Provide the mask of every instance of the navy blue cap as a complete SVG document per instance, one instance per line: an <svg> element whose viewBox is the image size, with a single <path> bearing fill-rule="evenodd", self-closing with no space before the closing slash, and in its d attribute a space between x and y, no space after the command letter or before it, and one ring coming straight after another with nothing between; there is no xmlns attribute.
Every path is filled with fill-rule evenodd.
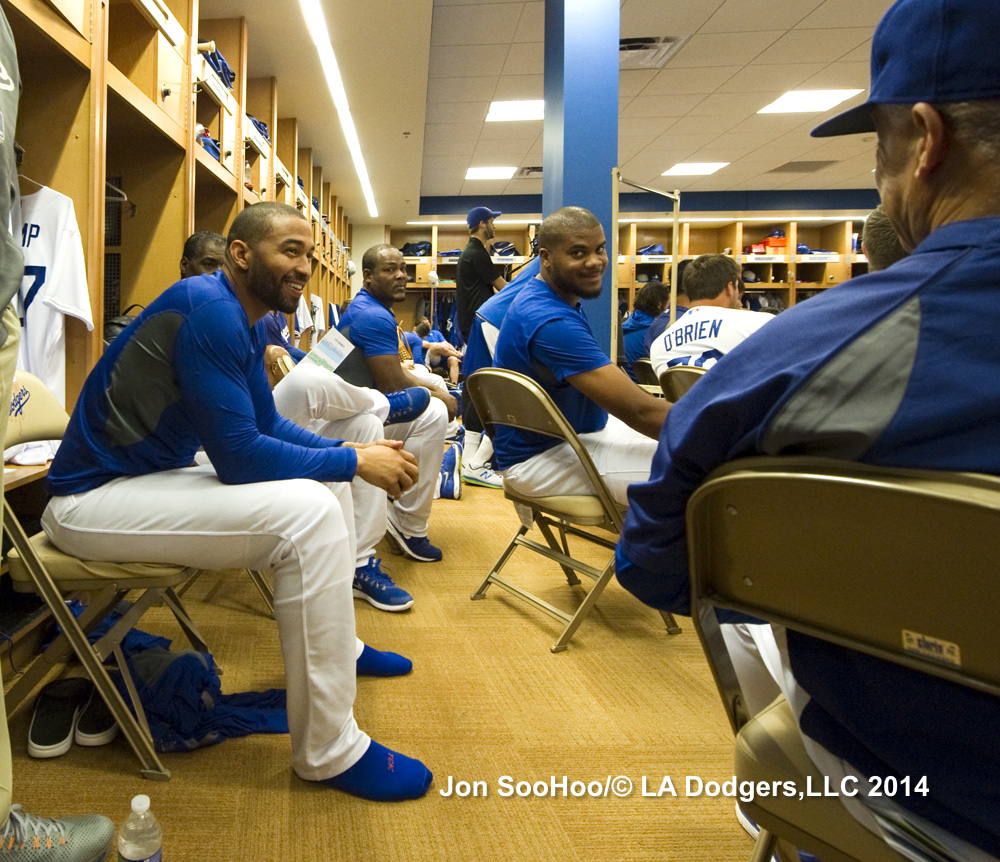
<svg viewBox="0 0 1000 862"><path fill-rule="evenodd" d="M1000 98L1000 51L996 45L1000 29L1000 4L995 0L897 0L884 15L874 34L871 58L871 90L867 101L817 126L810 134L820 137L875 131L871 107L878 104L946 103Z"/></svg>
<svg viewBox="0 0 1000 862"><path fill-rule="evenodd" d="M503 213L493 211L483 205L472 209L467 216L467 222L470 229L475 229L480 222L486 221L498 217Z"/></svg>

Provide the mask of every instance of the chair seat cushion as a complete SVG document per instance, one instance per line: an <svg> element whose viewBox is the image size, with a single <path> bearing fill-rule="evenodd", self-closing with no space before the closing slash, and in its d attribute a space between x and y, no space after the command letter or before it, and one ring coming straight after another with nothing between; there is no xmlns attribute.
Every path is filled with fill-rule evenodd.
<svg viewBox="0 0 1000 862"><path fill-rule="evenodd" d="M505 487L505 496L511 500L578 524L601 524L607 520L599 498L589 495L577 495L534 497L512 491Z"/></svg>
<svg viewBox="0 0 1000 862"><path fill-rule="evenodd" d="M30 542L37 555L55 582L64 589L81 589L96 588L105 583L141 581L143 586L171 586L190 576L191 570L186 566L149 563L86 561L65 554L53 545L43 531L31 537ZM19 553L13 547L8 554L9 569L14 589L20 592L34 592L34 585L29 572Z"/></svg>
<svg viewBox="0 0 1000 862"><path fill-rule="evenodd" d="M854 859L875 862L905 862L905 858L890 848L877 836L855 820L837 797L806 797L800 800L797 793L791 797L783 795L765 797L757 795L752 803L740 802L740 808L759 825L780 836L795 841L796 831L815 838L814 847L805 847L825 859ZM742 727L736 739L735 768L738 781L766 782L770 785L787 781L794 782L796 790L805 792L809 776L813 792L823 792L825 778L809 757L802 740L793 712L782 696Z"/></svg>

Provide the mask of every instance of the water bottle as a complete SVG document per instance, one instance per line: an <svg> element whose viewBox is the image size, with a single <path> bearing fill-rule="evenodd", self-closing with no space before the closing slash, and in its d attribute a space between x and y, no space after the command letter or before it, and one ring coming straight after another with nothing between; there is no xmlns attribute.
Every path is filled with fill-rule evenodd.
<svg viewBox="0 0 1000 862"><path fill-rule="evenodd" d="M150 798L146 795L137 795L132 799L131 810L120 830L118 841L118 862L162 862L162 829L150 809Z"/></svg>

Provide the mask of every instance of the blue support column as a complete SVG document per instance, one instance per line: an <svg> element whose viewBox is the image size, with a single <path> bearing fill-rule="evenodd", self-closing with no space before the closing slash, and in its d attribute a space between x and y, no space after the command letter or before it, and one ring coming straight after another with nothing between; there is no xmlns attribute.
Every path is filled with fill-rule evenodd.
<svg viewBox="0 0 1000 862"><path fill-rule="evenodd" d="M547 215L563 206L574 205L590 209L601 220L611 249L612 213L611 169L617 164L620 7L619 0L545 0L545 21L543 193L543 215ZM610 261L600 299L584 302L584 308L599 344L610 353L612 323L617 326L617 297L610 297L610 272L616 261Z"/></svg>

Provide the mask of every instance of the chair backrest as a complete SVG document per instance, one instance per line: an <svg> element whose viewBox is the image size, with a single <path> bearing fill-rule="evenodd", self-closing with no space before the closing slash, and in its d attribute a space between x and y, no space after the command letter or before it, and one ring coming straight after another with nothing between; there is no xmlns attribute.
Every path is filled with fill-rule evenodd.
<svg viewBox="0 0 1000 862"><path fill-rule="evenodd" d="M264 363L269 383L272 389L296 366L286 348L279 345L268 345L264 351Z"/></svg>
<svg viewBox="0 0 1000 862"><path fill-rule="evenodd" d="M23 370L16 370L14 378L8 425L3 448L30 442L61 439L70 418L57 398L39 378Z"/></svg>
<svg viewBox="0 0 1000 862"><path fill-rule="evenodd" d="M551 436L568 444L573 450L594 489L594 494L601 502L608 520L620 532L622 525L622 516L589 454L580 441L578 435L547 393L530 377L511 370L496 368L483 368L468 377L465 384L484 426L493 437L493 425L498 424Z"/></svg>
<svg viewBox="0 0 1000 862"><path fill-rule="evenodd" d="M735 730L742 724L731 665L714 661L718 644L714 607L740 611L828 641L995 695L1000 695L1000 660L992 611L1000 602L1000 580L997 576L996 536L1000 533L1000 477L975 474L896 469L798 455L785 458L752 458L733 462L712 473L693 494L687 506L687 532L693 616Z"/></svg>
<svg viewBox="0 0 1000 862"><path fill-rule="evenodd" d="M694 366L676 365L667 367L661 374L658 382L666 398L673 403L677 401L707 372L706 368Z"/></svg>
<svg viewBox="0 0 1000 862"><path fill-rule="evenodd" d="M649 359L645 358L640 358L632 363L632 369L637 382L642 385L659 386L659 382Z"/></svg>

